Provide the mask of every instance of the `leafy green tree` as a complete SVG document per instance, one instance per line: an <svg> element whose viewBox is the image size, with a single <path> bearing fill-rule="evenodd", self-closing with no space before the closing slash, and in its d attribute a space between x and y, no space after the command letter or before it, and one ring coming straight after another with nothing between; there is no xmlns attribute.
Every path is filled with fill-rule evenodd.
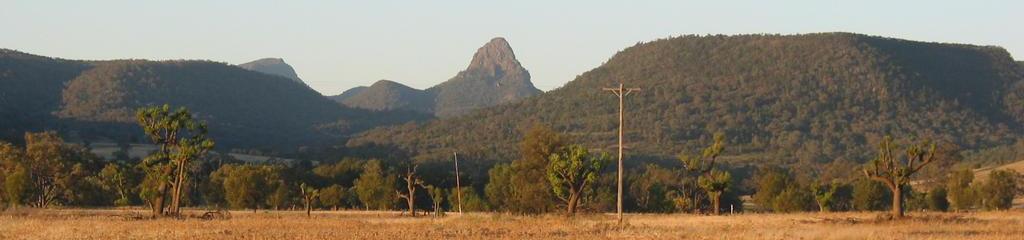
<svg viewBox="0 0 1024 240"><path fill-rule="evenodd" d="M275 210L278 210L288 205L291 201L293 192L292 191L293 185L288 184L282 179L277 179L275 182L272 178L271 181L272 185L268 188L272 190L266 198L266 201L269 206Z"/></svg>
<svg viewBox="0 0 1024 240"><path fill-rule="evenodd" d="M173 215L178 215L181 202L181 195L185 186L189 167L193 161L198 159L213 147L213 141L206 137L206 124L194 119L187 109L183 107L173 111L166 105L142 108L136 110L136 120L153 143L159 146L158 151L145 158L142 165L146 171L148 184L146 186L156 188L143 191L155 215L164 215L166 210ZM168 207L165 202L169 196L171 202Z"/></svg>
<svg viewBox="0 0 1024 240"><path fill-rule="evenodd" d="M813 194L803 187L796 185L788 186L773 199L772 206L773 211L778 212L793 212L806 211L813 208L815 200Z"/></svg>
<svg viewBox="0 0 1024 240"><path fill-rule="evenodd" d="M492 207L496 210L509 210L513 192L513 187L511 180L513 175L511 165L507 164L497 164L488 171L489 180L485 187L485 194Z"/></svg>
<svg viewBox="0 0 1024 240"><path fill-rule="evenodd" d="M1018 182L1020 177L1018 173L1012 170L993 170L989 175L988 180L983 183L980 188L980 194L986 208L992 210L1005 210L1011 208L1013 200L1017 195L1018 191Z"/></svg>
<svg viewBox="0 0 1024 240"><path fill-rule="evenodd" d="M132 198L135 194L134 189L136 185L136 178L130 167L127 167L117 163L108 163L99 173L97 177L99 184L106 193L112 194L115 196L113 204L116 206L127 206L132 204Z"/></svg>
<svg viewBox="0 0 1024 240"><path fill-rule="evenodd" d="M943 186L939 186L929 191L926 197L927 199L927 205L930 210L944 212L949 210L950 204L947 198L947 189Z"/></svg>
<svg viewBox="0 0 1024 240"><path fill-rule="evenodd" d="M887 190L885 185L879 182L866 179L860 179L855 182L853 190L853 205L856 210L863 211L876 211L885 210L887 206L891 204L890 199L891 198L890 194Z"/></svg>
<svg viewBox="0 0 1024 240"><path fill-rule="evenodd" d="M225 165L230 168L224 180L225 198L232 208L244 209L249 208L255 211L266 204L266 199L274 189L272 186L278 180L278 176L265 166L240 165Z"/></svg>
<svg viewBox="0 0 1024 240"><path fill-rule="evenodd" d="M486 211L490 209L490 207L485 199L479 195L475 189L471 187L462 187L461 191L462 199L463 210L467 212L475 212ZM453 188L447 192L449 192L448 197L448 203L458 203L457 195L453 194L457 189Z"/></svg>
<svg viewBox="0 0 1024 240"><path fill-rule="evenodd" d="M347 191L344 187L335 184L325 188L321 189L319 198L321 203L326 207L328 207L334 210L337 210L339 206L343 206L344 201L346 197Z"/></svg>
<svg viewBox="0 0 1024 240"><path fill-rule="evenodd" d="M752 197L754 202L763 208L767 209L771 209L776 198L791 185L795 184L795 181L789 172L779 168L767 168L767 167L759 170L754 182L757 185L756 192Z"/></svg>
<svg viewBox="0 0 1024 240"><path fill-rule="evenodd" d="M75 199L77 189L73 187L83 182L87 176L92 175L90 168L98 166L99 158L82 148L65 144L62 138L53 132L43 132L41 133L25 133L26 142L23 166L26 168L31 186L28 190L31 201L27 201L31 206L43 208L62 202L66 204L72 203Z"/></svg>
<svg viewBox="0 0 1024 240"><path fill-rule="evenodd" d="M585 147L578 145L570 145L569 147L550 156L547 174L547 178L551 185L555 196L562 200L566 206L568 215L574 215L581 200L588 187L596 181L604 167L610 162L610 157L606 154L602 154L598 156L592 155Z"/></svg>
<svg viewBox="0 0 1024 240"><path fill-rule="evenodd" d="M12 144L6 142L0 141L0 182L4 183L0 185L3 189L0 199L4 200L8 206L15 207L23 203L26 193L28 182L27 170L22 166L25 156L24 151L20 149Z"/></svg>
<svg viewBox="0 0 1024 240"><path fill-rule="evenodd" d="M553 208L553 202L555 198L551 190L553 186L538 180L547 179L547 171L549 164L549 157L558 152L565 144L565 138L548 127L540 125L536 125L527 131L519 145L520 151L520 159L512 162L511 177L512 195L508 202L509 209L514 212L532 214L548 212Z"/></svg>
<svg viewBox="0 0 1024 240"><path fill-rule="evenodd" d="M319 165L312 169L313 174L322 180L326 185L337 184L344 186L352 186L354 181L362 171L365 161L353 158L345 158L335 163Z"/></svg>
<svg viewBox="0 0 1024 240"><path fill-rule="evenodd" d="M887 136L883 140L879 145L878 156L867 165L863 170L864 175L871 179L884 183L890 190L892 197L891 209L893 217L900 218L904 216L904 198L902 190L910 182L913 175L927 165L935 160L936 149L936 145L928 142L907 146L905 160L902 160L896 153L898 146L893 142L892 138Z"/></svg>
<svg viewBox="0 0 1024 240"><path fill-rule="evenodd" d="M825 184L819 183L811 185L811 191L813 192L815 200L819 208L819 212L829 212L831 211L836 199L836 194L839 190L842 185L838 182L835 181L829 184Z"/></svg>
<svg viewBox="0 0 1024 240"><path fill-rule="evenodd" d="M969 169L963 168L951 172L947 180L946 187L948 190L948 197L950 205L955 211L969 210L976 203L976 195L975 190L971 185L974 179L974 173Z"/></svg>
<svg viewBox="0 0 1024 240"><path fill-rule="evenodd" d="M427 192L431 200L432 204L432 209L435 217L439 217L445 215L442 205L444 203L446 192L444 188L437 187L432 185L422 185Z"/></svg>
<svg viewBox="0 0 1024 240"><path fill-rule="evenodd" d="M22 204L23 201L26 197L29 186L30 188L28 172L22 165L17 165L5 176L4 189L4 193L9 205L12 207L16 207Z"/></svg>
<svg viewBox="0 0 1024 240"><path fill-rule="evenodd" d="M359 200L368 209L390 209L395 201L395 190L396 179L390 175L384 174L380 160L370 160L364 166L363 172L354 183Z"/></svg>

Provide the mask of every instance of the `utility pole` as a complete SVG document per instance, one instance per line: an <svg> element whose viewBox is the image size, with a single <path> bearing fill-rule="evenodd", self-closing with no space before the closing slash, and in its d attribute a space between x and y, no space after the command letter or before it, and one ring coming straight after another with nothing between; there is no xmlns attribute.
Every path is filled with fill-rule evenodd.
<svg viewBox="0 0 1024 240"><path fill-rule="evenodd" d="M461 215L463 212L462 203L460 178L459 174L458 161L457 152L454 152L455 171L457 188L456 186L457 196L457 197L459 212Z"/></svg>
<svg viewBox="0 0 1024 240"><path fill-rule="evenodd" d="M623 156L624 109L624 97L629 95L632 91L640 91L640 88L625 88L621 82L618 88L603 88L603 90L613 92L619 99L619 117L618 150L618 175L617 180L618 184L617 191L617 206L618 222L621 224L623 220L623 177L624 173Z"/></svg>

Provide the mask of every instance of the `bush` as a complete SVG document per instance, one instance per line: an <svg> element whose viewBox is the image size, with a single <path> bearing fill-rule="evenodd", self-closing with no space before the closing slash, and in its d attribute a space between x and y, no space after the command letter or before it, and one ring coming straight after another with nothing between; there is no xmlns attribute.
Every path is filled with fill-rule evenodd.
<svg viewBox="0 0 1024 240"><path fill-rule="evenodd" d="M930 210L937 211L941 211L943 212L948 211L950 205L947 199L947 190L943 187L940 186L935 188L928 192L927 196L926 196L928 208Z"/></svg>
<svg viewBox="0 0 1024 240"><path fill-rule="evenodd" d="M891 204L891 194L886 186L880 182L862 178L855 182L853 192L853 205L856 210L865 211L876 211L885 210L889 208Z"/></svg>

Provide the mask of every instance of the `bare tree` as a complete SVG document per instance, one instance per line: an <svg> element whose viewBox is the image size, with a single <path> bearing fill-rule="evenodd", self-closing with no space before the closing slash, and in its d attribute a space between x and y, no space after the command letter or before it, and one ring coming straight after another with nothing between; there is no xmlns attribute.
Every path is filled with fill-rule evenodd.
<svg viewBox="0 0 1024 240"><path fill-rule="evenodd" d="M416 175L416 170L419 166L414 164L406 168L405 174L401 177L406 183L406 192L396 191L398 197L406 200L408 208L410 212L411 216L416 217L415 204L415 197L416 187L419 185L423 185L423 181Z"/></svg>
<svg viewBox="0 0 1024 240"><path fill-rule="evenodd" d="M919 144L912 144L906 148L905 159L901 159L895 152L898 147L893 141L891 137L888 136L880 143L878 156L863 168L863 173L869 178L884 183L892 193L892 207L891 209L893 217L898 218L904 217L903 201L904 199L902 192L903 187L910 182L911 176L920 170L925 166L935 160L936 145L932 143L926 142Z"/></svg>

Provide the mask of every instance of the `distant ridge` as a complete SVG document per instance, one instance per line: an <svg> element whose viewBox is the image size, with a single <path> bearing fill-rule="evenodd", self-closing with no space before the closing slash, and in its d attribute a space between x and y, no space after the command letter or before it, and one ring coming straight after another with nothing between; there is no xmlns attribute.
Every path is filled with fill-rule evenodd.
<svg viewBox="0 0 1024 240"><path fill-rule="evenodd" d="M222 63L198 60L155 61L139 60L83 61L51 58L8 50L0 50L0 98L0 140L18 142L26 131L57 131L72 141L137 141L144 139L135 123L134 111L140 107L167 104L177 107L186 107L201 120L208 122L210 133L220 148L258 148L279 151L295 150L296 146L307 146L333 140L341 140L352 134L381 125L402 123L431 118L427 115L356 109L339 105L301 83L278 76L251 71Z"/></svg>
<svg viewBox="0 0 1024 240"><path fill-rule="evenodd" d="M358 87L331 98L348 106L367 109L399 109L430 113L443 118L463 115L477 109L513 102L537 95L541 93L531 82L529 73L515 57L511 47L505 39L499 37L491 40L476 51L468 67L447 81L425 90L417 90L395 82L378 82L368 87Z"/></svg>

